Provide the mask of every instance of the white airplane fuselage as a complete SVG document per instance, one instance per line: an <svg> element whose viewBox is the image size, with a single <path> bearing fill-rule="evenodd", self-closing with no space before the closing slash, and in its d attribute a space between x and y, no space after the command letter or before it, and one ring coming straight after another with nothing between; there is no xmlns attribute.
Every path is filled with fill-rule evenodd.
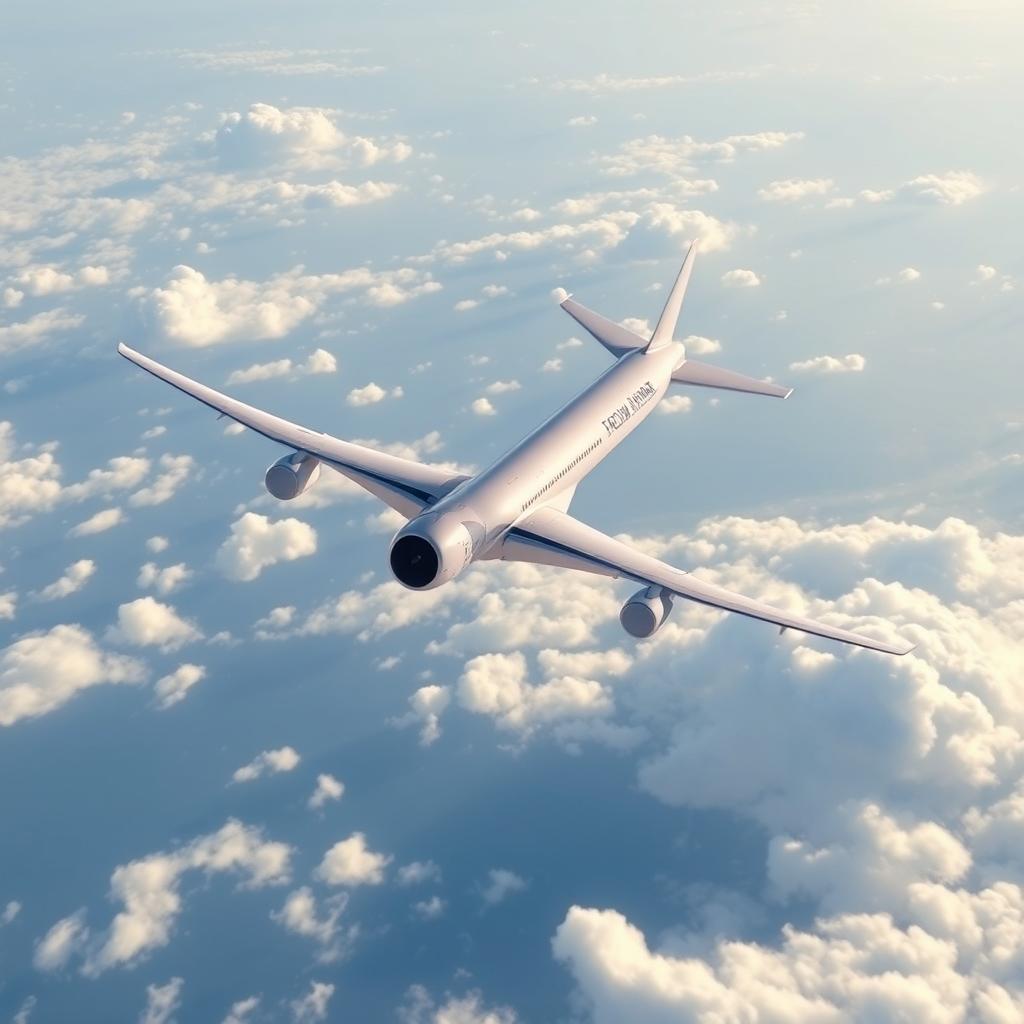
<svg viewBox="0 0 1024 1024"><path fill-rule="evenodd" d="M431 589L450 581L474 560L488 557L514 523L545 504L564 508L564 497L652 413L668 389L673 372L686 358L682 344L673 342L655 351L637 350L621 358L602 375L484 471L461 484L408 523L396 534L391 549L390 565L397 580L414 591Z"/></svg>

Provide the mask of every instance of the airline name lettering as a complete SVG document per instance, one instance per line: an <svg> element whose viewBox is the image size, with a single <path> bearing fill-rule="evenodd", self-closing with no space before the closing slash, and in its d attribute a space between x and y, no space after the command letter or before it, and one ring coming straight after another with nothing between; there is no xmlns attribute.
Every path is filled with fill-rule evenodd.
<svg viewBox="0 0 1024 1024"><path fill-rule="evenodd" d="M626 423L632 415L649 403L656 393L654 386L648 381L626 397L626 401L615 409L610 415L601 421L609 436Z"/></svg>

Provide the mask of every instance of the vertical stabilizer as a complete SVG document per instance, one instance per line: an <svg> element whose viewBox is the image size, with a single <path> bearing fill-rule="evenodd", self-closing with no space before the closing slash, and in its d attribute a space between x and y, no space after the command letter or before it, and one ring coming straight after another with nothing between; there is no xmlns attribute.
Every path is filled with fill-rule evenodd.
<svg viewBox="0 0 1024 1024"><path fill-rule="evenodd" d="M656 351L671 342L680 313L698 247L698 241L696 238L691 244L651 339L645 351Z"/></svg>

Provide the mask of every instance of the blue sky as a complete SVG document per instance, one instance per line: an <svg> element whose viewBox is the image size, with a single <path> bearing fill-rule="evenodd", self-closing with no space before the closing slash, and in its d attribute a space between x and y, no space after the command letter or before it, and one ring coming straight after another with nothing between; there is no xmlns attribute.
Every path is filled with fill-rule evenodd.
<svg viewBox="0 0 1024 1024"><path fill-rule="evenodd" d="M339 10L333 3L121 6L21 5L5 15L0 71L0 773L0 1020L397 1021L414 1024L744 1020L1019 1020L1024 1011L1021 768L1024 757L1021 343L1019 13L1011 3L860 5L522 5L501 14L468 4ZM704 242L679 330L696 357L795 386L786 404L694 391L653 417L578 490L572 514L714 581L854 629L885 619L919 648L897 662L679 604L655 639L636 646L617 625L626 586L527 566L483 565L431 596L403 592L386 572L393 517L335 477L286 505L262 492L262 474L280 453L132 369L114 354L118 339L249 402L336 435L467 468L484 466L604 369L608 356L556 308L557 287L617 320L655 318L688 240Z"/></svg>

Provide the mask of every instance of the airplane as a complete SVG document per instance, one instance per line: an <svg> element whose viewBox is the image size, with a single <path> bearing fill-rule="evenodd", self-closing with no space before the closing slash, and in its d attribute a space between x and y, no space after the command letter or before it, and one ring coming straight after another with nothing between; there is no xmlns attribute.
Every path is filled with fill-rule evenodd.
<svg viewBox="0 0 1024 1024"><path fill-rule="evenodd" d="M273 497L287 502L314 485L324 464L358 484L406 518L390 545L389 562L394 579L412 591L425 591L447 584L476 562L492 560L541 564L630 580L641 587L622 605L620 623L638 641L653 636L669 617L675 597L772 623L780 627L893 655L906 655L915 645L878 639L779 609L699 579L577 520L567 512L578 484L652 413L672 385L692 385L787 399L791 389L686 358L683 344L672 339L699 245L692 242L653 333L647 338L595 313L568 297L560 306L616 358L610 368L518 444L478 474L467 475L383 453L282 419L209 388L120 343L117 351L137 366L236 422L292 450L267 469L264 486Z"/></svg>

